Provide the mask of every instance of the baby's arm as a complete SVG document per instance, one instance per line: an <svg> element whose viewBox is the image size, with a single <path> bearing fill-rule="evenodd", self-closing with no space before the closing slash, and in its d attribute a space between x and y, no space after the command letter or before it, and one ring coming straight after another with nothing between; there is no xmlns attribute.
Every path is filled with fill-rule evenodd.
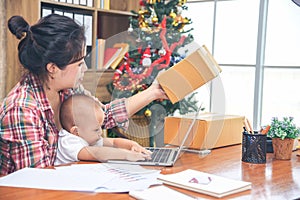
<svg viewBox="0 0 300 200"><path fill-rule="evenodd" d="M97 146L87 146L83 148L82 148L78 154L78 159L81 160L85 160L102 161L106 161L110 159L118 159L127 160L131 161L144 160L149 157L147 155L140 152L132 151L125 149L112 147L102 146L103 147Z"/></svg>

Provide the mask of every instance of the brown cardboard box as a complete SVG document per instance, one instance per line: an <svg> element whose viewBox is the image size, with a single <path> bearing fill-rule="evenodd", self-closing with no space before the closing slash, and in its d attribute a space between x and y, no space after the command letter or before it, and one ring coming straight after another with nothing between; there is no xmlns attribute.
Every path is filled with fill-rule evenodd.
<svg viewBox="0 0 300 200"><path fill-rule="evenodd" d="M240 144L242 141L242 136L244 116L230 115L224 115L218 114L208 113L206 114L202 114L197 117L197 120L189 136L186 144L184 145L190 148L201 149L209 149L231 145L236 144ZM187 131L189 126L193 120L191 115L191 117L165 117L164 138L164 143L166 144L179 145L184 137Z"/></svg>
<svg viewBox="0 0 300 200"><path fill-rule="evenodd" d="M183 99L185 96L214 78L222 71L219 66L213 57L205 46L203 46L170 68L164 72L159 74L157 78L158 82L166 93L168 97L173 104Z"/></svg>

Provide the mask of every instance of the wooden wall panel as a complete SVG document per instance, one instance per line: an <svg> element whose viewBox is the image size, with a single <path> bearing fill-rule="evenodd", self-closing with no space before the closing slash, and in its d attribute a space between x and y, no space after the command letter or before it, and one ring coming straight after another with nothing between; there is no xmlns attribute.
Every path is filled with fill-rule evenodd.
<svg viewBox="0 0 300 200"><path fill-rule="evenodd" d="M6 46L7 54L6 58L7 62L6 61L7 66L6 85L5 89L6 93L7 94L11 89L19 80L23 72L23 68L20 64L18 58L18 54L17 47L19 43L19 40L13 35L10 32L7 27L7 41ZM24 0L8 0L6 3L6 11L7 21L11 16L18 15L23 16L26 21L31 24L32 24L36 23L40 16L40 5L39 0L32 0L28 1Z"/></svg>

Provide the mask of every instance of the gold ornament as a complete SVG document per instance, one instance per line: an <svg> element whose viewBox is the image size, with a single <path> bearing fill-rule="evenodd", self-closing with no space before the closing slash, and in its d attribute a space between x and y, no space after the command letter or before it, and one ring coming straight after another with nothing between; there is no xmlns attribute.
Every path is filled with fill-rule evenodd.
<svg viewBox="0 0 300 200"><path fill-rule="evenodd" d="M181 28L178 29L179 32L182 32L184 29L184 25L182 25Z"/></svg>
<svg viewBox="0 0 300 200"><path fill-rule="evenodd" d="M182 22L184 18L181 16L177 16L176 19L177 22Z"/></svg>
<svg viewBox="0 0 300 200"><path fill-rule="evenodd" d="M148 109L144 112L145 116L150 117L152 113L150 109Z"/></svg>
<svg viewBox="0 0 300 200"><path fill-rule="evenodd" d="M186 4L187 0L179 0L179 3L177 4L182 5Z"/></svg>
<svg viewBox="0 0 300 200"><path fill-rule="evenodd" d="M176 17L176 13L172 12L171 12L169 16L172 18L175 18Z"/></svg>
<svg viewBox="0 0 300 200"><path fill-rule="evenodd" d="M139 15L143 15L149 12L147 11L149 10L139 10L138 13Z"/></svg>
<svg viewBox="0 0 300 200"><path fill-rule="evenodd" d="M147 3L150 4L155 4L156 2L156 0L148 0Z"/></svg>
<svg viewBox="0 0 300 200"><path fill-rule="evenodd" d="M148 27L148 24L146 22L142 21L140 24L140 26L141 28L146 27Z"/></svg>
<svg viewBox="0 0 300 200"><path fill-rule="evenodd" d="M157 17L153 17L152 20L153 23L157 23L158 22L158 18Z"/></svg>

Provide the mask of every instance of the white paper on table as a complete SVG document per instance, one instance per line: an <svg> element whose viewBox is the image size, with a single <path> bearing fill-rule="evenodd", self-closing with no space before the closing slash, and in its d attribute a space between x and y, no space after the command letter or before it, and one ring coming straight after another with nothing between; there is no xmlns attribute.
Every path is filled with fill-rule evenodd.
<svg viewBox="0 0 300 200"><path fill-rule="evenodd" d="M160 173L160 170L155 170L147 169L143 167L138 165L122 164L102 164L101 167L105 167L108 173L110 174L117 175L112 179L107 182L104 187L101 187L96 190L96 192L128 192L131 190L143 190L148 188L152 185L161 184L161 183L157 181L157 178Z"/></svg>
<svg viewBox="0 0 300 200"><path fill-rule="evenodd" d="M64 166L53 169L25 168L8 175L0 178L0 186L22 187L27 188L58 190L83 191L88 192L128 192L131 190L136 190L145 189L154 184L157 184L157 178L160 172L159 170L148 170L140 166L124 165L120 165L118 166L109 164L80 164L78 165Z"/></svg>
<svg viewBox="0 0 300 200"><path fill-rule="evenodd" d="M98 173L102 176L96 176L94 172L93 175L89 172L84 172L72 171L71 168L69 172L62 170L47 169L31 168L24 168L4 177L0 178L0 185L3 186L21 187L28 188L46 189L55 190L66 190L79 191L94 192L95 188L103 184L113 178L111 175L104 174ZM97 185L94 181L89 181L91 176L93 176L93 179L97 179Z"/></svg>

